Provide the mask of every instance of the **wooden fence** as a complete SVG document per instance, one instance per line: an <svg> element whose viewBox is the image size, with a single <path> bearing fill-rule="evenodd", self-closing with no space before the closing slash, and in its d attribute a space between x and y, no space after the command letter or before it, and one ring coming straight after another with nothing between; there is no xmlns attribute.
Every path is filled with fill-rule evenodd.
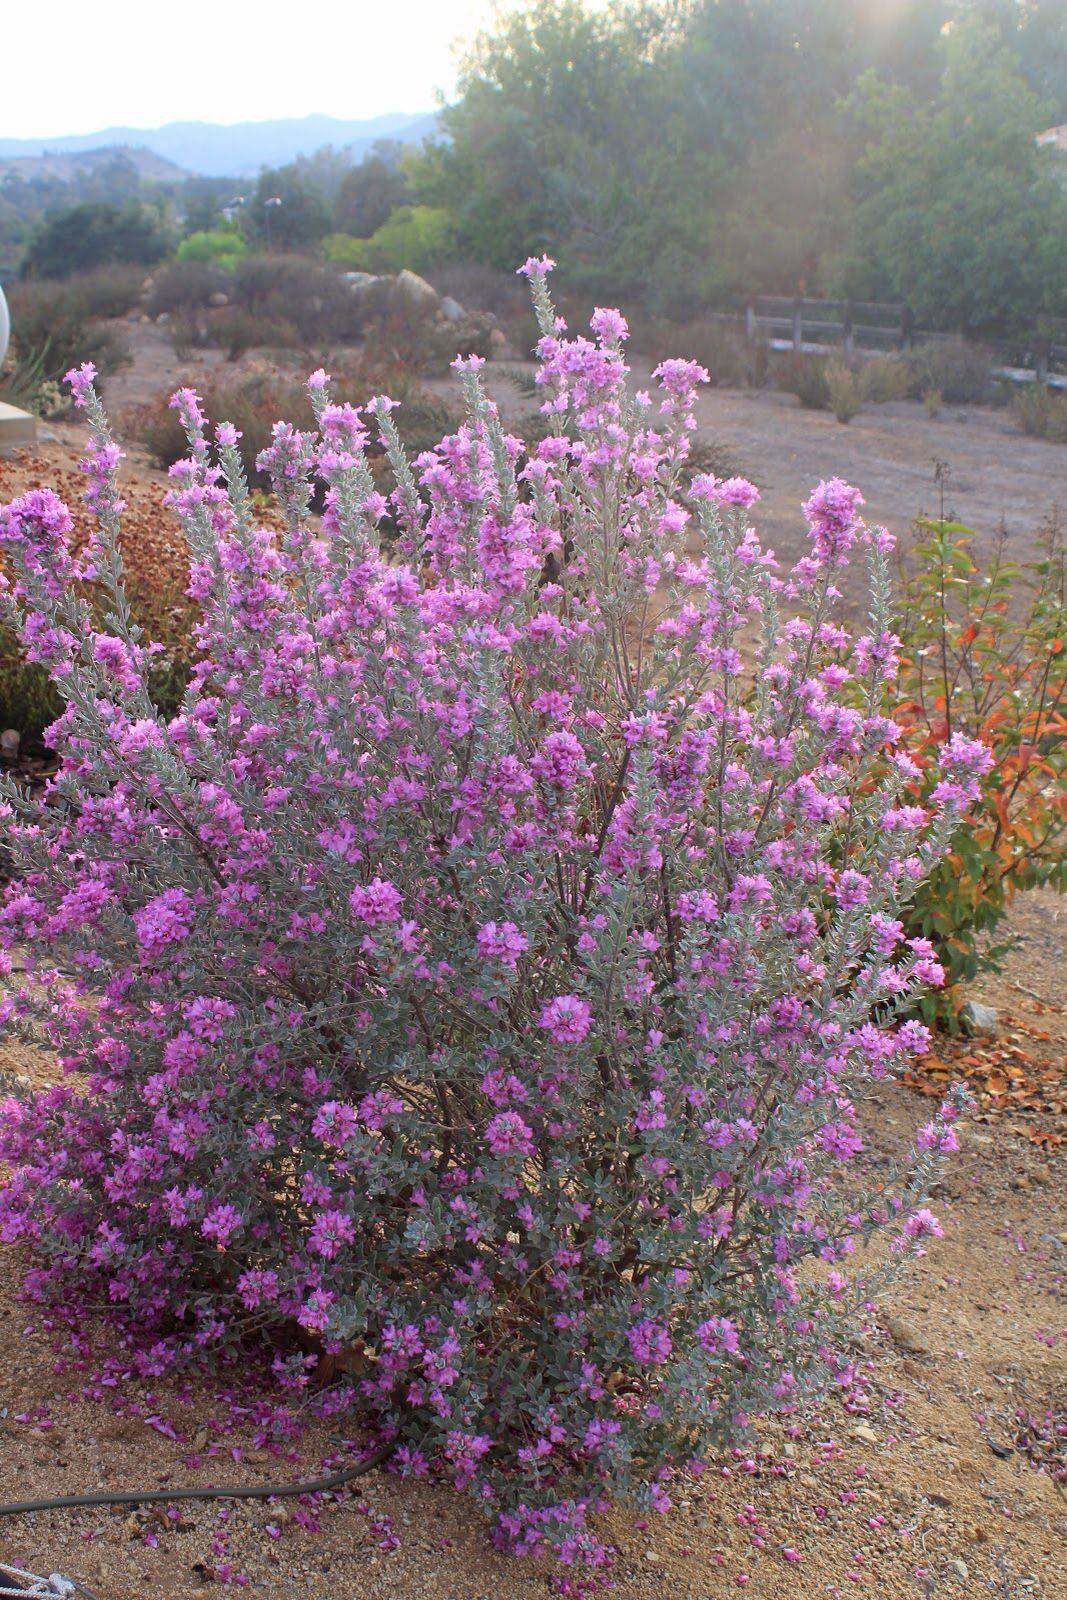
<svg viewBox="0 0 1067 1600"><path fill-rule="evenodd" d="M780 350L793 349L813 353L887 353L907 350L914 344L946 341L953 336L917 328L907 306L892 303L761 296L746 305L745 327L748 337ZM980 342L992 353L995 374L1011 382L1042 382L1067 389L1067 319L1051 320L1046 334L1013 340L984 340Z"/></svg>

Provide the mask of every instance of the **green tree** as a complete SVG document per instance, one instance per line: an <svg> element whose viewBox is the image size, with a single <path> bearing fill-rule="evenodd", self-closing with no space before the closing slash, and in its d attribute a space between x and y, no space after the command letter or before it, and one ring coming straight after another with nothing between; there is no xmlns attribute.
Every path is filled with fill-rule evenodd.
<svg viewBox="0 0 1067 1600"><path fill-rule="evenodd" d="M151 266L168 254L173 241L159 206L132 199L121 207L108 203L86 202L48 214L35 230L23 258L22 271L25 277L64 279L75 273L117 263Z"/></svg>
<svg viewBox="0 0 1067 1600"><path fill-rule="evenodd" d="M317 242L330 230L330 211L326 196L306 164L294 163L275 169L263 169L248 208L249 223L258 237L267 244L295 248Z"/></svg>
<svg viewBox="0 0 1067 1600"><path fill-rule="evenodd" d="M426 206L404 206L395 210L370 238L362 239L343 234L329 235L323 243L326 257L341 267L378 273L402 271L405 267L420 274L449 262L454 256L455 227L451 214L445 209Z"/></svg>
<svg viewBox="0 0 1067 1600"><path fill-rule="evenodd" d="M974 333L998 334L1033 329L1043 313L1067 309L1063 264L1067 256L1067 197L1054 179L1050 159L1034 143L1047 115L997 31L983 18L969 17L950 32L938 97L933 106L919 106L906 90L868 75L858 83L853 99L856 125L867 142L855 171L856 208L853 246L842 282L854 292L904 298L922 323Z"/></svg>
<svg viewBox="0 0 1067 1600"><path fill-rule="evenodd" d="M369 238L385 223L397 208L409 202L410 194L408 176L401 162L402 147L395 141L379 141L363 160L347 172L340 185L335 206L335 224L337 231L363 239Z"/></svg>
<svg viewBox="0 0 1067 1600"><path fill-rule="evenodd" d="M497 32L480 37L462 67L460 100L441 114L445 138L412 165L421 199L452 211L465 252L481 262L509 270L533 250L549 249L565 255L572 274L613 275L620 285L634 277L634 256L627 243L648 214L660 154L654 131L660 79L652 57L670 27L661 8L616 4L592 13L576 0L542 0L530 10L501 17Z"/></svg>

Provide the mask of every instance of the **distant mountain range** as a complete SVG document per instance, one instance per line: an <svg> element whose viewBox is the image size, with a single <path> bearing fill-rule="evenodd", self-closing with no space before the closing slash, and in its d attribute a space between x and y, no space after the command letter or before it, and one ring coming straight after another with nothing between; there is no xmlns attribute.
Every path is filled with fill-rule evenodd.
<svg viewBox="0 0 1067 1600"><path fill-rule="evenodd" d="M323 115L226 125L204 122L173 122L152 130L113 126L92 134L32 139L0 139L0 168L15 160L121 153L135 159L150 155L161 159L168 168L171 180L188 173L210 176L239 177L255 175L261 167L283 164L327 145L347 150L357 162L378 139L396 139L406 143L419 143L436 129L437 117L429 113L393 113L362 120L346 120Z"/></svg>

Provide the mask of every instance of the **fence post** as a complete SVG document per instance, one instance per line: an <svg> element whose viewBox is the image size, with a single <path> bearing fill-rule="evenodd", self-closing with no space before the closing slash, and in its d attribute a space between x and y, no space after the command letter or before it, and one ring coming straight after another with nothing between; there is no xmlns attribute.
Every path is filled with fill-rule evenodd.
<svg viewBox="0 0 1067 1600"><path fill-rule="evenodd" d="M912 312L909 306L903 306L901 313L901 348L906 351L912 347L914 333L914 320Z"/></svg>
<svg viewBox="0 0 1067 1600"><path fill-rule="evenodd" d="M853 322L853 304L850 298L845 300L843 318L843 339L845 352L850 357L854 354L855 346L855 338Z"/></svg>
<svg viewBox="0 0 1067 1600"><path fill-rule="evenodd" d="M755 309L752 304L747 304L745 312L745 327L746 337L750 340L754 340L757 332L757 321Z"/></svg>
<svg viewBox="0 0 1067 1600"><path fill-rule="evenodd" d="M792 340L794 348L798 350L802 347L803 339L803 327L801 302L799 297L794 300L792 319Z"/></svg>
<svg viewBox="0 0 1067 1600"><path fill-rule="evenodd" d="M1038 384L1043 384L1047 381L1050 356L1050 341L1042 340L1035 345L1035 379Z"/></svg>

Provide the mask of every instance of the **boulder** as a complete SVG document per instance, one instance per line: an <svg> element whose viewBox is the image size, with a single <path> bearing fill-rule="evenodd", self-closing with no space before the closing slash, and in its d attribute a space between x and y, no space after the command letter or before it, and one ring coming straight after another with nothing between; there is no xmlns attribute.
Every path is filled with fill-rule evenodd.
<svg viewBox="0 0 1067 1600"><path fill-rule="evenodd" d="M967 1001L961 1008L959 1015L960 1024L968 1035L993 1034L998 1030L998 1014L993 1008L974 1001Z"/></svg>
<svg viewBox="0 0 1067 1600"><path fill-rule="evenodd" d="M209 297L209 306L218 308L227 307L230 303L230 297L223 291L219 290L212 293Z"/></svg>
<svg viewBox="0 0 1067 1600"><path fill-rule="evenodd" d="M413 317L430 319L438 312L441 303L436 291L424 278L405 268L396 278L390 297L391 308Z"/></svg>
<svg viewBox="0 0 1067 1600"><path fill-rule="evenodd" d="M352 270L344 273L343 278L352 290L357 293L361 292L383 281L380 276L363 271Z"/></svg>
<svg viewBox="0 0 1067 1600"><path fill-rule="evenodd" d="M447 295L441 299L440 310L444 320L450 323L460 322L466 318L467 314L465 309L454 297Z"/></svg>

